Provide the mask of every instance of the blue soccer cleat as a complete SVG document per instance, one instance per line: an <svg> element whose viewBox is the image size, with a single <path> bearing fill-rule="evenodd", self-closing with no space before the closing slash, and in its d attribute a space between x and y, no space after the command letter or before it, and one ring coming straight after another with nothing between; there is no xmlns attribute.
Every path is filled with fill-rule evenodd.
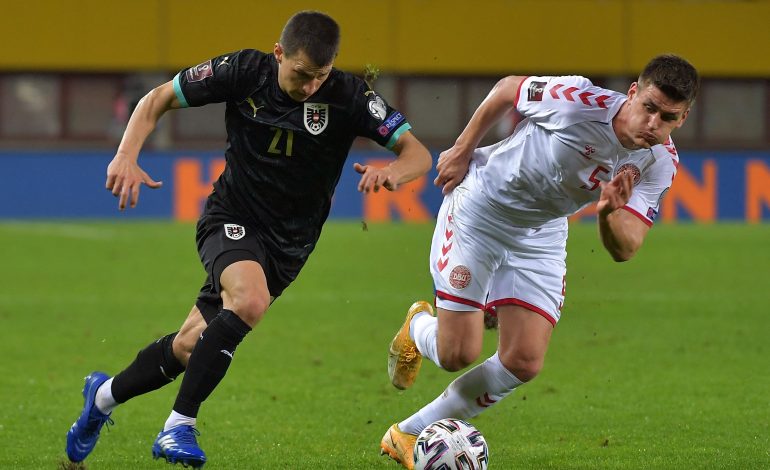
<svg viewBox="0 0 770 470"><path fill-rule="evenodd" d="M97 390L104 382L108 380L109 376L101 372L93 372L85 378L85 384L82 392L84 399L84 406L80 416L67 433L66 452L69 460L75 463L82 462L92 451L98 440L100 431L105 423L109 425L114 424L109 415L104 414L94 405Z"/></svg>
<svg viewBox="0 0 770 470"><path fill-rule="evenodd" d="M159 433L153 445L152 450L153 458L157 459L163 457L167 462L172 464L181 463L185 466L190 466L194 468L202 468L206 461L206 457L204 452L198 445L196 437L201 433L194 427L189 425L181 425Z"/></svg>

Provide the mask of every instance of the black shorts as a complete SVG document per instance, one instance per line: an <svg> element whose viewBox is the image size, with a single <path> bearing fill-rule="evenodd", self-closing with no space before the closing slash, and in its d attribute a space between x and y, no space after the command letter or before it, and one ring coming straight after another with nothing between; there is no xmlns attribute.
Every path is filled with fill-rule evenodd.
<svg viewBox="0 0 770 470"><path fill-rule="evenodd" d="M196 240L200 258L207 273L207 278L199 293L196 304L208 324L222 309L220 277L226 267L238 261L250 260L260 264L266 276L267 286L272 300L278 297L283 291L297 276L307 260L307 255L297 259L286 255L261 231L245 221L223 206L216 196L211 196L207 201L203 214L197 224Z"/></svg>

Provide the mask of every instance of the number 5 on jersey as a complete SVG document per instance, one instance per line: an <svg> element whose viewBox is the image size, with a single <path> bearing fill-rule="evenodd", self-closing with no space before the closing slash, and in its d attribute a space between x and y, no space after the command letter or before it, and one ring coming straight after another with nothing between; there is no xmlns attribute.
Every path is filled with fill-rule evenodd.
<svg viewBox="0 0 770 470"><path fill-rule="evenodd" d="M597 178L598 173L605 173L606 175L610 171L602 166L597 166L588 179L592 184L591 188L584 184L580 187L589 191L594 190L600 186L600 182Z"/></svg>

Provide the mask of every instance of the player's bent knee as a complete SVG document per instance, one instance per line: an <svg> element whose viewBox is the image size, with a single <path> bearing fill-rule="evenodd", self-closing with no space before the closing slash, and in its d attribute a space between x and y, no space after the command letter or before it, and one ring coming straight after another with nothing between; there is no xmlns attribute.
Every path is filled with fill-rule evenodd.
<svg viewBox="0 0 770 470"><path fill-rule="evenodd" d="M457 353L442 355L439 352L441 367L445 370L451 372L459 371L465 368L474 362L479 357L479 352L467 351L461 351Z"/></svg>
<svg viewBox="0 0 770 470"><path fill-rule="evenodd" d="M270 304L270 299L266 296L253 295L249 296L241 296L232 298L232 303L229 307L238 317L251 327L255 325L260 321Z"/></svg>
<svg viewBox="0 0 770 470"><path fill-rule="evenodd" d="M541 370L543 365L543 361L542 358L519 356L515 356L510 358L500 358L503 366L517 378L523 382L529 382L537 376Z"/></svg>

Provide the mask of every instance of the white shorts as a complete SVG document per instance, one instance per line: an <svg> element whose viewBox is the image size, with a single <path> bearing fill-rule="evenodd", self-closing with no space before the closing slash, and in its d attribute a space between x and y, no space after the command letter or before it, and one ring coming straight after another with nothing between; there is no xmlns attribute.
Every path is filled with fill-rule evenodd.
<svg viewBox="0 0 770 470"><path fill-rule="evenodd" d="M430 267L436 293L436 306L447 310L460 311L483 310L506 304L519 305L543 316L554 325L558 322L565 295L567 218L560 218L539 227L516 227L492 211L483 193L464 184L445 197L439 212L431 246Z"/></svg>

